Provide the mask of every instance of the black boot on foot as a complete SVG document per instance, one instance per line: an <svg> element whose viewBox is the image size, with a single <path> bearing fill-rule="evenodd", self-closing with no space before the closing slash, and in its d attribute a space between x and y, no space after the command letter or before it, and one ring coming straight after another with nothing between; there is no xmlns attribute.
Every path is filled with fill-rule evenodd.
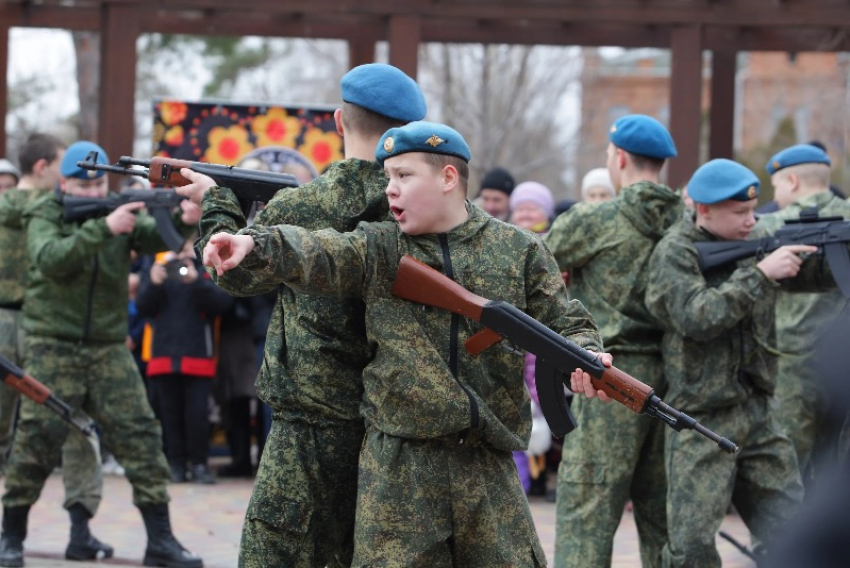
<svg viewBox="0 0 850 568"><path fill-rule="evenodd" d="M75 560L88 560L109 558L113 556L114 550L112 546L101 542L92 535L89 529L89 522L91 516L88 510L80 503L75 503L68 509L71 521L70 541L66 549L65 555L66 559Z"/></svg>
<svg viewBox="0 0 850 568"><path fill-rule="evenodd" d="M27 533L27 525L30 506L9 507L3 507L2 532L0 536L0 567L24 567L23 552L23 542Z"/></svg>
<svg viewBox="0 0 850 568"><path fill-rule="evenodd" d="M154 566L170 568L203 568L203 563L201 559L184 548L173 535L170 525L168 503L159 503L139 507L143 518L148 537L148 541L143 562L143 566Z"/></svg>

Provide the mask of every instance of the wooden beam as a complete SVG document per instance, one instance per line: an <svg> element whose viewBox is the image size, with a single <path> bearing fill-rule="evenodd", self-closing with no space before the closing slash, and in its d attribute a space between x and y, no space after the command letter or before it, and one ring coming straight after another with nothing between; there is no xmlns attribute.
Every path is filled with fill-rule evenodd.
<svg viewBox="0 0 850 568"><path fill-rule="evenodd" d="M389 63L400 69L413 78L417 78L418 56L418 49L421 38L421 30L420 19L416 16L391 16L389 26Z"/></svg>
<svg viewBox="0 0 850 568"><path fill-rule="evenodd" d="M134 137L134 109L137 56L136 51L136 42L138 35L139 10L132 4L119 5L113 4L102 5L101 54L99 133L98 141L111 157L132 154Z"/></svg>
<svg viewBox="0 0 850 568"><path fill-rule="evenodd" d="M349 56L349 69L365 64L371 63L375 61L375 47L376 39L360 35L356 38L351 38L348 40Z"/></svg>
<svg viewBox="0 0 850 568"><path fill-rule="evenodd" d="M670 104L670 131L678 150L678 156L670 162L668 174L668 184L672 187L680 187L685 184L699 164L699 153L701 110L702 76L702 29L698 26L688 26L674 29L672 33L671 50Z"/></svg>
<svg viewBox="0 0 850 568"><path fill-rule="evenodd" d="M712 51L712 71L711 82L709 159L722 158L733 159L736 70L737 52L729 48Z"/></svg>
<svg viewBox="0 0 850 568"><path fill-rule="evenodd" d="M60 6L56 5L12 4L0 4L0 21L10 27L35 27L60 28L75 31L96 31L100 29L100 10L92 6Z"/></svg>
<svg viewBox="0 0 850 568"><path fill-rule="evenodd" d="M0 157L7 157L7 151L6 117L8 112L8 67L9 45L9 26L4 23L0 27Z"/></svg>

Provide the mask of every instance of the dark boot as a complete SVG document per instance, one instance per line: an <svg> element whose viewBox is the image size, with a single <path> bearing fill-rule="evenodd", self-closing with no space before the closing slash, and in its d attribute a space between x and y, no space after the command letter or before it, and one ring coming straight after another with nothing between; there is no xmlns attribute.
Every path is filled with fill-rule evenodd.
<svg viewBox="0 0 850 568"><path fill-rule="evenodd" d="M189 552L177 541L172 532L170 525L168 503L159 503L139 507L143 518L148 537L148 541L143 562L143 566L154 566L170 568L203 568L203 563L201 558Z"/></svg>
<svg viewBox="0 0 850 568"><path fill-rule="evenodd" d="M68 509L71 521L70 541L66 549L65 558L72 560L88 560L109 558L113 556L114 550L112 546L101 542L92 535L89 529L89 521L91 516L88 510L80 503L75 503Z"/></svg>
<svg viewBox="0 0 850 568"><path fill-rule="evenodd" d="M0 566L7 567L24 567L23 552L23 542L27 533L27 525L30 506L7 507L3 507L2 532L0 536Z"/></svg>

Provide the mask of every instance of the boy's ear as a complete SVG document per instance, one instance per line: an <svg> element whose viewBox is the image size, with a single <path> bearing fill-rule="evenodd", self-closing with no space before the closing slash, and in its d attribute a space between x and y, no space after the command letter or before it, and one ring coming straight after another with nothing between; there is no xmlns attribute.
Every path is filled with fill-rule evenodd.
<svg viewBox="0 0 850 568"><path fill-rule="evenodd" d="M34 174L38 177L42 175L45 170L49 165L48 161L44 158L39 158L33 165L32 170Z"/></svg>
<svg viewBox="0 0 850 568"><path fill-rule="evenodd" d="M695 203L696 209L698 215L705 218L710 217L711 209L709 205L699 203Z"/></svg>
<svg viewBox="0 0 850 568"><path fill-rule="evenodd" d="M334 113L334 118L336 130L340 136L344 136L344 130L342 118L342 114L343 112L341 108L337 108Z"/></svg>
<svg viewBox="0 0 850 568"><path fill-rule="evenodd" d="M619 170L625 169L627 161L627 157L625 151L617 147L616 152L617 154L616 159L616 163Z"/></svg>
<svg viewBox="0 0 850 568"><path fill-rule="evenodd" d="M459 181L459 175L457 169L452 165L445 165L442 172L443 174L444 187L443 191L447 193L455 189Z"/></svg>

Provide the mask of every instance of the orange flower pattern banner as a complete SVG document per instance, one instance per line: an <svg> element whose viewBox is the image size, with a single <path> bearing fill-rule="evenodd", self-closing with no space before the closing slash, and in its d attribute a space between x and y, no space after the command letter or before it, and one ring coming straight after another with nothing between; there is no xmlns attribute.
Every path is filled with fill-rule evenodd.
<svg viewBox="0 0 850 568"><path fill-rule="evenodd" d="M343 141L336 131L332 108L291 107L161 100L154 103L153 155L228 165L240 165L244 163L264 169L291 172L304 182L317 176L332 163L344 159Z"/></svg>

